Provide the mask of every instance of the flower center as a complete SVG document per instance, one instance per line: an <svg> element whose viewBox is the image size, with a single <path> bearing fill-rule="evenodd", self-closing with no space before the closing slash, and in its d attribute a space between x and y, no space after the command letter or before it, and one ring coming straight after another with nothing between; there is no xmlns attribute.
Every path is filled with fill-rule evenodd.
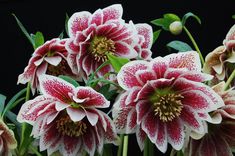
<svg viewBox="0 0 235 156"><path fill-rule="evenodd" d="M86 132L87 126L84 122L80 121L76 122L72 121L69 116L64 116L66 117L63 117L56 121L56 129L58 130L60 134L65 135L72 137L78 137L84 135Z"/></svg>
<svg viewBox="0 0 235 156"><path fill-rule="evenodd" d="M107 39L107 37L101 37L103 36L99 37L95 36L92 40L90 44L90 45L89 49L91 53L95 59L95 60L100 61L100 60L104 62L107 61L107 57L106 55L107 53L111 53L115 52L115 48L114 44L115 45L114 41L110 40L112 39Z"/></svg>
<svg viewBox="0 0 235 156"><path fill-rule="evenodd" d="M66 61L64 59L56 66L49 64L48 63L47 74L55 76L63 75L67 75L69 68L69 66L68 66Z"/></svg>
<svg viewBox="0 0 235 156"><path fill-rule="evenodd" d="M155 115L158 115L161 121L166 122L171 121L175 118L179 116L182 110L183 106L181 102L181 100L183 97L181 94L171 93L162 95L156 94L155 97L156 95L155 99L157 99L153 101L153 109L155 113Z"/></svg>

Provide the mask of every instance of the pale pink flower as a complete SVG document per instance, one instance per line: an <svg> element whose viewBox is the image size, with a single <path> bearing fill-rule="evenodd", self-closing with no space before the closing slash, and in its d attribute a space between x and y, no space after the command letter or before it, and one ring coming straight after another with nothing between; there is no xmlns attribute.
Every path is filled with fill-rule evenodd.
<svg viewBox="0 0 235 156"><path fill-rule="evenodd" d="M0 155L3 156L11 156L13 151L12 150L16 149L17 145L17 142L14 135L14 132L8 128L6 124L4 123L2 119L0 119Z"/></svg>
<svg viewBox="0 0 235 156"><path fill-rule="evenodd" d="M66 39L61 40L57 38L49 41L48 41L41 46L36 49L31 58L23 73L19 75L18 79L18 83L20 83L24 84L28 82L32 83L31 84L31 89L34 94L36 89L38 89L39 82L38 79L39 76L46 73L52 75L58 76L59 75L65 75L74 76L69 66L68 65L66 58L68 54L67 50L65 49L65 45Z"/></svg>
<svg viewBox="0 0 235 156"><path fill-rule="evenodd" d="M222 82L213 87L213 88L222 98L225 104L226 105L216 110L211 114L215 124L210 123L206 124L208 125L208 131L202 138L198 140L190 139L189 143L186 148L184 152L185 156L196 156L200 155L205 156L203 155L210 156L233 156L232 151L235 147L235 90L230 89L226 91L224 91L224 86L225 84L226 83Z"/></svg>
<svg viewBox="0 0 235 156"><path fill-rule="evenodd" d="M103 112L96 108L109 108L110 102L106 100L104 96L89 87L84 87L80 86L76 88L71 84L54 76L42 75L39 79L42 95L38 96L32 100L26 102L21 108L17 118L19 122L27 122L33 126L32 134L34 138L39 138L40 151L47 150L48 155L50 155L54 152L59 151L62 155L71 156L81 155L85 152L92 156L93 156L96 149L101 155L104 143L117 143L117 137L115 128L110 118Z"/></svg>
<svg viewBox="0 0 235 156"><path fill-rule="evenodd" d="M140 60L129 62L123 66L117 76L118 83L124 90L116 100L113 111L114 122L119 133L132 133L136 132L138 142L141 149L143 149L143 143L147 135L151 142L155 144L158 149L164 153L167 149L167 144L170 143L174 149L178 150L182 149L185 137L185 128L189 129L201 134L206 133L202 122L205 120L210 120L208 113L216 109L223 104L222 98L209 87L202 82L210 80L212 76L207 74L201 73L201 65L199 57L195 51L176 54L171 54L162 58L163 57L158 57L149 62Z"/></svg>
<svg viewBox="0 0 235 156"><path fill-rule="evenodd" d="M86 11L78 12L71 16L68 22L68 29L70 38L66 44L66 47L69 53L68 60L70 66L75 74L83 75L84 81L92 73L103 63L108 60L107 54L111 54L116 56L123 57L129 59L134 59L139 58L146 59L150 59L152 54L150 50L152 43L153 37L152 28L147 24L139 24L135 25L131 22L127 23L122 19L123 9L121 5L117 4L116 5L112 5L103 9L98 9L92 14ZM105 74L109 72L113 72L114 70L111 65L105 65L97 74L98 77L102 77Z"/></svg>

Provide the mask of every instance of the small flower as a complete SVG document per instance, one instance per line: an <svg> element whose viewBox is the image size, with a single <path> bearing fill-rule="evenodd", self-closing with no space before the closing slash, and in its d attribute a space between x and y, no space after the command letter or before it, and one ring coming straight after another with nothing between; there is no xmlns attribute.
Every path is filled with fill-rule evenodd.
<svg viewBox="0 0 235 156"><path fill-rule="evenodd" d="M182 22L180 21L174 21L176 22L172 22L169 27L170 32L175 35L179 35L182 31L183 29Z"/></svg>
<svg viewBox="0 0 235 156"><path fill-rule="evenodd" d="M5 123L4 123L2 119L0 119L0 155L3 156L11 156L12 154L11 150L12 150L16 149L17 145L17 142L14 136L14 135L13 131L9 129Z"/></svg>
<svg viewBox="0 0 235 156"><path fill-rule="evenodd" d="M167 149L167 143L170 143L174 149L179 150L181 149L184 143L185 133L185 127L201 134L206 133L202 121L210 119L208 112L212 111L223 105L223 102L219 95L217 94L209 87L202 82L212 79L212 76L201 73L201 65L199 57L197 53L193 51L187 52L169 55L163 58L162 57L158 57L149 62L140 60L130 62L123 66L117 76L118 84L125 90L117 99L114 105L113 114L115 124L119 133L137 133L137 139L141 149L143 148L143 143L145 135L146 134L153 144L154 143L160 151L165 152Z"/></svg>
<svg viewBox="0 0 235 156"><path fill-rule="evenodd" d="M57 38L46 42L46 43L36 49L32 57L29 61L28 65L25 69L23 73L19 75L18 79L18 83L20 83L24 84L28 82L32 83L31 84L31 88L33 93L35 93L36 87L37 89L39 84L38 77L41 75L46 73L52 75L58 76L59 75L67 75L74 76L72 73L70 68L66 60L67 55L67 51L65 48L65 43L66 39L61 40Z"/></svg>
<svg viewBox="0 0 235 156"><path fill-rule="evenodd" d="M208 124L208 133L205 134L202 138L198 140L190 139L189 143L184 153L188 156L193 156L204 155L217 156L221 155L226 156L231 156L233 155L231 149L235 147L235 94L235 90L230 89L226 91L224 91L225 82L222 82L213 87L213 88L222 98L225 104L226 105L216 110L212 113L212 120L213 118L215 124L209 123Z"/></svg>
<svg viewBox="0 0 235 156"><path fill-rule="evenodd" d="M66 47L69 53L68 59L70 67L75 74L83 75L84 80L87 80L87 77L92 73L103 63L108 60L107 54L111 54L116 56L123 57L129 59L135 59L138 57L145 59L150 59L152 54L150 50L151 44L152 46L153 35L151 26L145 24L141 24L135 25L131 22L127 23L121 19L122 17L123 10L121 5L116 4L105 8L96 10L93 14L85 11L76 13L72 15L68 22L68 26L69 34L70 38L66 44ZM103 77L106 73L115 71L114 70L111 65L105 65L97 74L98 77Z"/></svg>
<svg viewBox="0 0 235 156"><path fill-rule="evenodd" d="M116 143L117 139L117 136L115 132L115 128L110 118L106 114L96 108L106 108L109 106L110 102L106 100L104 96L89 87L75 87L69 83L56 77L47 75L42 75L39 79L42 95L38 96L34 99L26 102L21 108L17 118L19 122L26 122L33 125L32 135L40 140L40 150L42 151L47 149L48 156L54 152L59 151L62 155L73 156L81 155L85 152L92 156L93 156L96 149L101 155L104 143Z"/></svg>

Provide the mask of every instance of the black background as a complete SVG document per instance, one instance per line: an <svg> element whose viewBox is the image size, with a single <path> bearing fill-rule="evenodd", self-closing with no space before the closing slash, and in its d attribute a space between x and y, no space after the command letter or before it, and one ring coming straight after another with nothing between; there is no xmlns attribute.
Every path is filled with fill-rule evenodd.
<svg viewBox="0 0 235 156"><path fill-rule="evenodd" d="M35 33L36 31L40 31L44 34L45 40L48 40L58 36L64 29L65 14L68 13L69 16L76 12L85 10L92 12L99 8L103 8L109 5L117 3L121 3L124 10L123 17L127 22L131 20L135 23L150 23L151 20L162 17L163 14L168 13L176 13L181 17L188 12L192 12L199 16L202 21L202 25L199 25L195 20L189 19L186 25L195 38L204 56L221 44L226 34L230 28L235 22L231 17L235 12L235 1L233 0L206 1L200 0L196 1L178 0L137 0L133 1L129 0L66 0L41 0L37 1L29 0L14 0L4 1L0 0L0 82L0 93L8 96L8 99L25 86L16 84L18 75L22 73L33 51L33 49L26 38L20 30L11 14L14 13L24 25L29 33ZM172 40L181 40L191 44L187 36L183 33L178 36L174 36L167 32L162 32L159 39L155 44L152 49L154 56L163 56L169 54L169 53L165 45ZM129 155L136 154L136 156L141 154L138 147L135 142L135 137L131 137L131 142L129 145ZM159 28L153 25L153 30L157 30Z"/></svg>

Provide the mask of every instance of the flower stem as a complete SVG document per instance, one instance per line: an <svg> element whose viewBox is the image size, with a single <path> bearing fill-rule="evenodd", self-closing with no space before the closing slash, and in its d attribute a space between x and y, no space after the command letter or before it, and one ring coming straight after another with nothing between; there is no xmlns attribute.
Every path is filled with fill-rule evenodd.
<svg viewBox="0 0 235 156"><path fill-rule="evenodd" d="M204 65L205 62L201 52L197 44L192 35L186 27L184 26L183 28L190 39L192 43L199 55L202 65Z"/></svg>
<svg viewBox="0 0 235 156"><path fill-rule="evenodd" d="M121 156L123 147L124 134L121 134L120 137L120 144L118 148L118 151L117 156Z"/></svg>
<svg viewBox="0 0 235 156"><path fill-rule="evenodd" d="M42 156L42 154L38 152L38 150L34 147L31 145L28 147L33 151L36 156Z"/></svg>
<svg viewBox="0 0 235 156"><path fill-rule="evenodd" d="M26 93L25 102L29 100L30 98L30 82L29 84L28 82L27 87Z"/></svg>
<svg viewBox="0 0 235 156"><path fill-rule="evenodd" d="M230 87L229 86L235 77L235 68L229 77L225 84L224 90L226 90Z"/></svg>
<svg viewBox="0 0 235 156"><path fill-rule="evenodd" d="M148 139L148 148L149 156L154 156L154 147L152 142Z"/></svg>
<svg viewBox="0 0 235 156"><path fill-rule="evenodd" d="M123 151L122 156L127 156L128 150L128 135L124 135L123 147Z"/></svg>
<svg viewBox="0 0 235 156"><path fill-rule="evenodd" d="M149 143L148 138L146 138L144 144L144 149L143 156L148 156L149 155L149 151L147 150L149 150L148 145L149 147Z"/></svg>

